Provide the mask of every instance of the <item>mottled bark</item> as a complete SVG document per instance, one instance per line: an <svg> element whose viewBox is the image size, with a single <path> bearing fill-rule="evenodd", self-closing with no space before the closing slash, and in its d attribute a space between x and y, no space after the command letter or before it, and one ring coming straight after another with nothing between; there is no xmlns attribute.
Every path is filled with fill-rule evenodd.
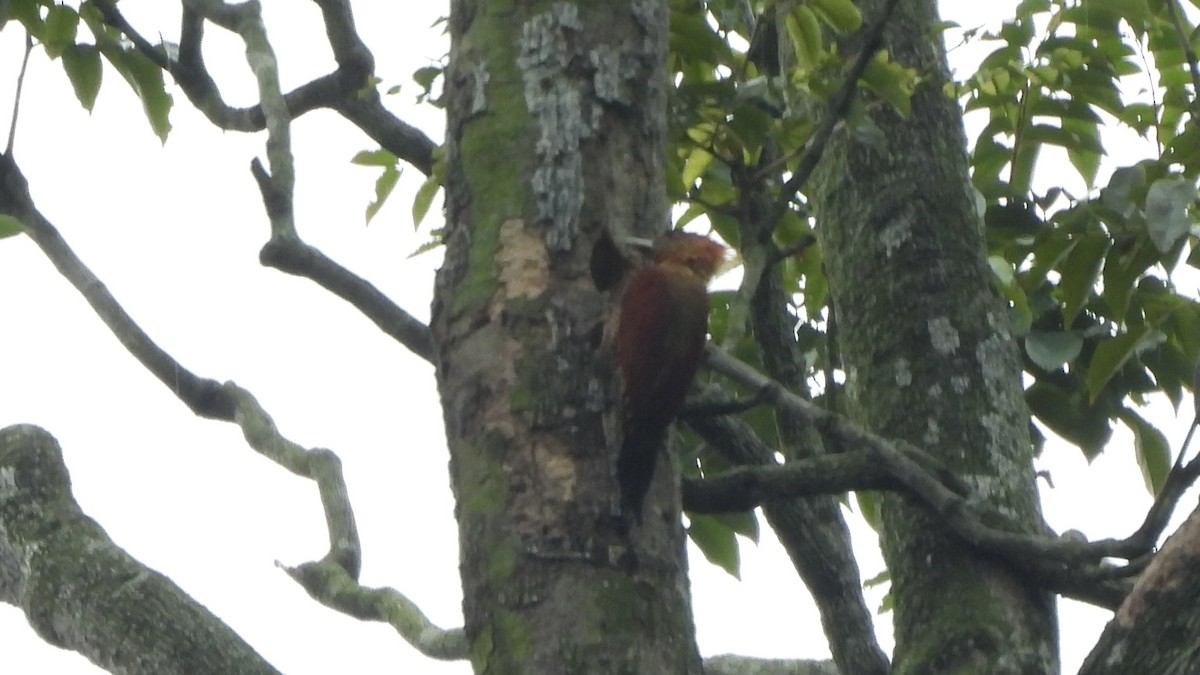
<svg viewBox="0 0 1200 675"><path fill-rule="evenodd" d="M1167 541L1148 567L1107 626L1099 641L1080 670L1080 675L1119 675L1132 672L1183 675L1200 672L1200 648L1195 637L1200 631L1200 605L1195 601L1200 594L1200 509L1196 509Z"/></svg>
<svg viewBox="0 0 1200 675"><path fill-rule="evenodd" d="M661 1L508 3L458 0L451 5L451 58L445 96L448 113L446 258L438 276L432 323L459 525L466 631L476 672L696 673L700 668L692 624L676 476L660 470L644 507L644 524L624 533L617 518L614 467L619 441L612 426L613 368L600 346L604 316L612 301L596 290L588 266L592 245L602 233L651 235L667 227L664 186L666 7Z"/></svg>
<svg viewBox="0 0 1200 675"><path fill-rule="evenodd" d="M917 69L926 79L914 97L912 114L906 118L883 106L870 113L884 135L876 145L844 132L825 154L810 189L839 323L839 344L847 376L848 412L868 429L922 446L953 468L1016 530L1037 532L1041 526L1021 383L1021 368L1005 308L993 286L980 224L968 178L961 111L941 90L948 77L943 46L934 28L937 17L933 0L901 2L883 38L894 60ZM896 644L893 662L895 673L1054 673L1058 671L1054 599L1001 563L974 552L946 535L938 521L904 497L883 497L883 544L892 580ZM876 15L881 0L858 3L867 18ZM858 48L851 39L842 48L850 54Z"/></svg>
<svg viewBox="0 0 1200 675"><path fill-rule="evenodd" d="M81 654L99 666L114 673L157 675L208 673L274 673L278 672L228 627L161 574L139 563L113 542L95 522L83 514L71 493L69 477L57 442L43 429L26 424L0 429L0 601L21 607L34 630L49 643Z"/></svg>

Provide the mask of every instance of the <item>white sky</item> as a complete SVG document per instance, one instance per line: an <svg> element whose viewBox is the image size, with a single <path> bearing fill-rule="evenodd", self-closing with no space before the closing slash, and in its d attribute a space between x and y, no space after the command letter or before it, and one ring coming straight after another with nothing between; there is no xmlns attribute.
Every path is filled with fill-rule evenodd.
<svg viewBox="0 0 1200 675"><path fill-rule="evenodd" d="M201 376L234 380L254 392L287 437L304 445L331 447L343 460L364 545L363 584L396 587L443 627L461 626L456 540L443 437L431 367L409 354L352 309L309 282L258 265L257 254L269 231L247 164L264 153L264 136L218 132L176 91L172 134L164 148L150 132L136 100L110 68L93 115L81 110L58 63L49 63L39 49L31 60L15 152L39 206L147 332L186 366ZM45 427L61 442L80 505L129 553L168 576L225 620L281 671L294 675L332 673L468 673L466 663L440 664L418 654L384 625L360 623L316 604L276 566L319 558L327 547L316 487L254 454L233 425L197 419L128 355L29 239L0 240L0 426L31 422ZM437 253L405 259L426 237L413 231L408 206L421 177L410 169L386 208L365 228L362 213L372 194L375 171L348 164L352 154L376 145L332 113L317 112L296 121L297 223L301 236L376 285L416 316L426 320ZM758 547L743 545L743 582L735 581L691 550L694 599L701 652L823 658L828 654L812 602L778 545L769 537ZM1046 516L1056 529L1078 528L1094 539L1133 531L1149 503L1126 434L1090 467L1073 448L1050 446L1039 465L1052 471L1056 489L1044 491ZM387 104L403 118L441 139L439 111L414 105L410 72L437 59L445 48L429 27L444 8L425 3L356 3L359 30L374 51L383 85L405 84ZM332 69L315 4L266 0L268 25L289 27L272 33L286 89ZM100 673L80 656L45 645L13 606L0 606L4 672ZM208 27L206 57L228 101L245 105L255 100L239 43L219 29ZM1076 669L1107 619L1106 613L1063 602L1064 672ZM146 36L177 40L177 21L162 1L127 0L121 7ZM24 36L12 28L0 34L0 124L5 130ZM962 18L960 6L1004 17L1012 3L947 3L947 16L969 27L990 17ZM883 570L869 530L855 524L864 579ZM1161 409L1154 419L1180 438L1186 422ZM882 639L890 650L890 617L880 617ZM868 593L872 607L879 605L879 589Z"/></svg>

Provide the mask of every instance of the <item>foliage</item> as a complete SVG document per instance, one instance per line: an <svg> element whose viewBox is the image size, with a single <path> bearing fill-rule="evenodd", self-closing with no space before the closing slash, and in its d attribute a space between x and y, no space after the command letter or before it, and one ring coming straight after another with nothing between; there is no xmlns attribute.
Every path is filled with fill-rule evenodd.
<svg viewBox="0 0 1200 675"><path fill-rule="evenodd" d="M1090 459L1103 450L1117 420L1132 429L1147 486L1157 492L1169 465L1169 450L1163 435L1135 411L1161 392L1178 408L1200 354L1200 305L1179 291L1170 279L1189 251L1195 217L1197 162L1193 90L1200 77L1193 48L1179 39L1195 30L1173 2L1052 2L1044 0L1021 2L1015 18L995 32L967 33L970 37L999 45L957 89L966 110L985 113L988 121L975 141L972 159L974 184L985 199L988 242L998 266L1012 271L999 276L1024 337L1027 371L1032 381L1026 395L1033 413L1048 428L1080 448ZM1106 184L1097 185L1105 137L1118 127L1136 133L1151 156L1113 171ZM1063 186L1034 180L1038 157L1047 146L1062 148L1088 192L1075 197Z"/></svg>
<svg viewBox="0 0 1200 675"><path fill-rule="evenodd" d="M1177 288L1171 277L1181 266L1200 267L1195 240L1200 137L1194 92L1200 88L1193 23L1177 2L1157 0L1025 0L1001 27L961 29L945 26L967 44L995 45L973 73L947 84L935 73L913 72L880 51L869 63L843 122L862 142L885 142L864 112L884 105L906 114L913 93L931 87L960 100L967 115L984 118L969 155L996 282L1007 299L1024 349L1028 404L1039 423L1093 458L1105 449L1118 422L1133 431L1139 464L1151 492L1159 489L1171 459L1166 437L1137 411L1160 393L1178 407L1200 358L1200 304ZM823 108L842 84L852 54L840 53L832 37L858 32L869 21L850 0L672 0L669 65L675 81L669 114L668 191L677 208L677 226L707 223L723 240L742 250L743 235L765 231L781 257L763 264L780 270L793 299L798 346L815 401L837 408L837 350L820 253L802 187L794 195L783 190L815 138ZM43 0L10 0L0 4L0 26L19 21L49 58L60 62L83 108L93 109L107 68L115 69L141 101L152 131L165 141L172 101L164 85L161 65L177 58L172 44L157 44L158 64L103 22L99 2L85 0L74 6ZM740 358L760 366L758 351L745 329L744 298L736 293L714 293L713 336ZM717 563L736 571L735 531L752 531L745 523L693 518L692 536ZM395 154L364 150L351 161L381 169L365 219L372 219L400 177ZM1105 175L1106 142L1117 130L1142 138L1145 156ZM436 105L443 63L414 72L420 99ZM413 204L413 221L419 225L435 198L441 180L436 167ZM746 416L766 442L780 444L770 414ZM695 454L696 471L719 472L725 464L702 447ZM1074 192L1052 160L1064 154L1083 188ZM764 203L780 207L763 211L749 208ZM16 232L0 223L0 237Z"/></svg>
<svg viewBox="0 0 1200 675"><path fill-rule="evenodd" d="M163 72L159 65L142 53L115 28L104 23L101 11L95 2L84 0L77 8L44 0L11 0L0 5L0 29L10 21L18 21L49 57L61 63L79 101L86 110L92 110L101 87L104 61L117 71L142 102L143 109L154 133L164 142L170 130L169 115L173 100L165 87ZM158 46L164 60L172 57L174 47L165 43Z"/></svg>

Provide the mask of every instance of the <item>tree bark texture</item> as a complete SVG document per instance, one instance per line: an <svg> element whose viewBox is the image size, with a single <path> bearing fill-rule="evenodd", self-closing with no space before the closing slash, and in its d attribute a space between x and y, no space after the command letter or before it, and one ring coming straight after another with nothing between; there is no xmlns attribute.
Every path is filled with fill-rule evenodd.
<svg viewBox="0 0 1200 675"><path fill-rule="evenodd" d="M447 106L445 263L438 274L432 321L460 539L466 632L476 673L699 673L691 614L677 477L663 459L646 503L644 524L625 532L617 516L614 370L602 344L604 316L614 303L597 289L588 270L591 249L602 233L652 235L667 227L664 181L666 5L652 0L609 2L498 2L455 0L450 10L451 54L445 96Z"/></svg>
<svg viewBox="0 0 1200 675"><path fill-rule="evenodd" d="M34 630L50 644L77 652L111 673L157 675L208 673L278 673L261 657L233 631L165 577L138 562L117 546L95 522L83 514L71 493L69 477L57 442L44 430L27 424L0 429L0 600L21 607Z"/></svg>
<svg viewBox="0 0 1200 675"><path fill-rule="evenodd" d="M880 143L870 143L843 132L827 150L810 189L838 320L839 344L845 368L848 412L868 429L924 447L960 473L1012 529L1035 533L1042 527L1035 486L1018 350L1009 330L1009 318L991 279L982 228L969 181L960 108L940 88L949 79L944 47L934 28L937 17L934 0L901 2L883 37L892 59L917 70L926 79L913 97L913 111L907 118L887 107L869 113L884 135ZM937 520L902 496L882 497L882 546L891 573L896 643L894 673L1058 673L1054 599L1001 563L974 552L946 536ZM858 2L868 20L877 14L882 0ZM851 40L842 45L846 54L860 47Z"/></svg>
<svg viewBox="0 0 1200 675"><path fill-rule="evenodd" d="M1127 673L1160 673L1164 675L1186 675L1200 671L1200 649L1195 638L1200 631L1200 573L1200 509L1196 509L1163 545L1105 629L1099 641L1079 671L1080 675L1117 675Z"/></svg>

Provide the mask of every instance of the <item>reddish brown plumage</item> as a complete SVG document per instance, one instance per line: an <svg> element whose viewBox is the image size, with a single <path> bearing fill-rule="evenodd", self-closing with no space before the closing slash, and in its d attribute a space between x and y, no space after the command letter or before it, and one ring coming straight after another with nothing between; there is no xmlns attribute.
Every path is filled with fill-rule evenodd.
<svg viewBox="0 0 1200 675"><path fill-rule="evenodd" d="M641 504L651 481L657 456L669 425L679 413L702 356L707 330L708 304L706 286L724 257L724 247L703 236L680 232L671 232L656 240L649 264L632 273L625 287L621 303L616 336L616 354L624 385L624 441L618 461L618 477L621 486L623 514L640 520Z"/></svg>

